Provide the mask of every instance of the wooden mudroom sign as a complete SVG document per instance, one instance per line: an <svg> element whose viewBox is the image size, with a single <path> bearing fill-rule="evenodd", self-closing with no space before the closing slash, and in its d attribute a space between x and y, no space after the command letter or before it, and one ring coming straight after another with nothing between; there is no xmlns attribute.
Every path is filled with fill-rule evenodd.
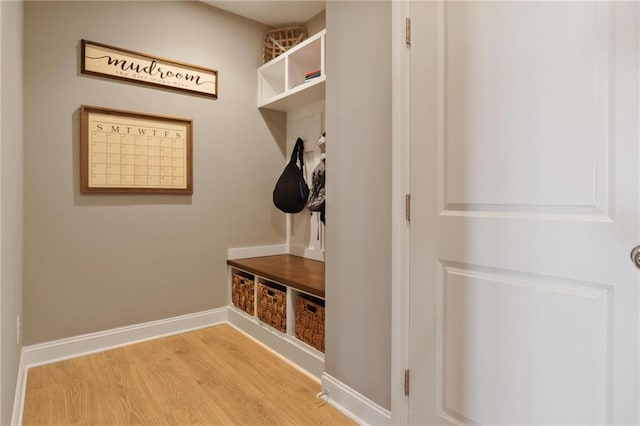
<svg viewBox="0 0 640 426"><path fill-rule="evenodd" d="M158 86L173 90L195 93L217 99L218 89L218 72L215 70L142 53L81 39L81 73L134 82L147 85Z"/></svg>

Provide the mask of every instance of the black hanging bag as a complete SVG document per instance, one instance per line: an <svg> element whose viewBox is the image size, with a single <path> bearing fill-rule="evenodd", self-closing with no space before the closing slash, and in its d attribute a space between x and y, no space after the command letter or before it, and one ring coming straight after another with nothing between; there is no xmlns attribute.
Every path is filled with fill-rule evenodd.
<svg viewBox="0 0 640 426"><path fill-rule="evenodd" d="M277 208L286 213L297 213L303 210L306 204L309 194L309 189L305 181L303 172L304 166L303 153L304 155L304 143L302 139L298 138L291 156L291 158L277 182L273 194L273 202Z"/></svg>

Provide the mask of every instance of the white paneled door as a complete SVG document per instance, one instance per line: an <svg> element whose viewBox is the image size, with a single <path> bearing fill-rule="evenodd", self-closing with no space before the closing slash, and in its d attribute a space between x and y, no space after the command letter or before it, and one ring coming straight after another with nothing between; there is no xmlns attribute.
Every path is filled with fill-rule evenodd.
<svg viewBox="0 0 640 426"><path fill-rule="evenodd" d="M639 4L635 2L412 2L411 87L411 188L413 204L410 237L410 424L639 424L639 300L640 272L631 261L629 251L640 243L639 58Z"/></svg>

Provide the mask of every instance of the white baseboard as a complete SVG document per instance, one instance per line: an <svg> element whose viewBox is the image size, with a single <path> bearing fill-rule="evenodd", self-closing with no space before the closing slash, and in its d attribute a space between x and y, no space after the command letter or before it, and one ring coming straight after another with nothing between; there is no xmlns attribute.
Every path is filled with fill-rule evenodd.
<svg viewBox="0 0 640 426"><path fill-rule="evenodd" d="M24 349L22 349L19 363L14 402L12 411L11 426L18 426L22 425L24 402L26 390L27 370L24 364Z"/></svg>
<svg viewBox="0 0 640 426"><path fill-rule="evenodd" d="M324 397L328 403L352 419L360 425L391 425L391 413L377 404L336 379L327 373L322 373L322 388L325 393Z"/></svg>
<svg viewBox="0 0 640 426"><path fill-rule="evenodd" d="M253 247L231 248L228 249L227 258L228 260L232 260L244 258L267 256L285 254L289 254L289 249L287 244L283 244L279 245L259 246Z"/></svg>
<svg viewBox="0 0 640 426"><path fill-rule="evenodd" d="M320 377L312 374L308 371L304 369L287 358L272 348L256 338L237 326L229 322L228 324L237 331L256 343L280 359L281 359L295 369L320 385L321 383Z"/></svg>
<svg viewBox="0 0 640 426"><path fill-rule="evenodd" d="M227 259L232 260L246 258L268 256L274 255L289 254L323 262L325 261L324 256L324 251L317 249L310 249L306 247L284 244L279 245L261 246L250 247L229 248L227 252Z"/></svg>
<svg viewBox="0 0 640 426"><path fill-rule="evenodd" d="M325 261L324 252L319 249L309 249L308 247L296 246L292 245L289 249L289 254L293 255L323 262Z"/></svg>
<svg viewBox="0 0 640 426"><path fill-rule="evenodd" d="M268 326L260 323L257 319L244 314L232 306L229 306L227 316L228 323L256 340L269 348L317 380L319 380L324 370L324 355L320 352L298 341L292 336L285 335L277 331L272 329Z"/></svg>
<svg viewBox="0 0 640 426"><path fill-rule="evenodd" d="M184 315L161 320L117 328L29 346L23 348L23 361L26 368L46 364L110 349L130 344L215 325L226 321L226 307Z"/></svg>

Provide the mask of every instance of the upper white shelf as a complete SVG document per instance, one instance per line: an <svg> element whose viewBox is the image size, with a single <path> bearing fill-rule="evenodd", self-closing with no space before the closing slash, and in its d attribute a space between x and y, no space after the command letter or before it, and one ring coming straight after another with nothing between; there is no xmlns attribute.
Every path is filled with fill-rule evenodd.
<svg viewBox="0 0 640 426"><path fill-rule="evenodd" d="M324 99L326 78L325 71L325 40L326 30L323 30L258 68L258 107L282 111L287 111L320 100ZM321 71L320 75L309 80L305 80L306 74L317 70Z"/></svg>

